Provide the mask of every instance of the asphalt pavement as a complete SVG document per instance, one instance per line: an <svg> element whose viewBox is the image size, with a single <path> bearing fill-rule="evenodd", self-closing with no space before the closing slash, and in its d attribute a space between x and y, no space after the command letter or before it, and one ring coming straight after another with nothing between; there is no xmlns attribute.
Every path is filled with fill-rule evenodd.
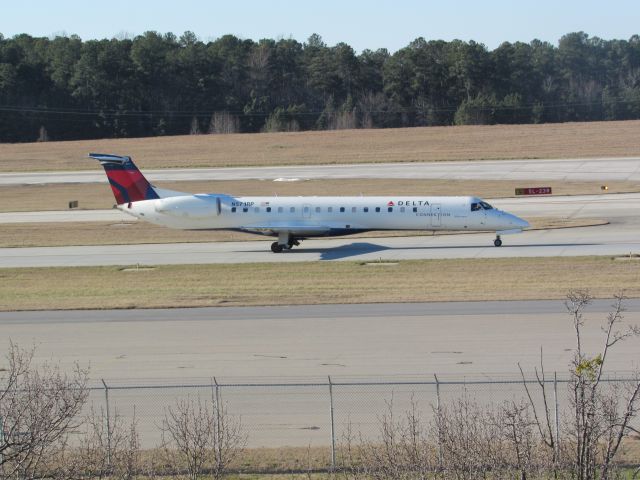
<svg viewBox="0 0 640 480"><path fill-rule="evenodd" d="M625 158L549 159L534 159L487 161L406 163L297 166L180 169L145 169L143 164L139 165L145 176L152 182L173 181L239 180L260 179L266 180L372 178L478 180L523 180L606 181L640 181L640 157ZM104 172L97 164L94 170L63 172L0 173L0 185L80 183L106 183Z"/></svg>

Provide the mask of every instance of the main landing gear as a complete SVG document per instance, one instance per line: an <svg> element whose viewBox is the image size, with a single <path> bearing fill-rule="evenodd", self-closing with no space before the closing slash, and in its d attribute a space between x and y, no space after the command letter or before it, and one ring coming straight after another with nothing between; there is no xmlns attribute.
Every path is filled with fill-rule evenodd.
<svg viewBox="0 0 640 480"><path fill-rule="evenodd" d="M274 253L281 253L285 249L289 250L295 246L299 246L301 241L292 236L287 234L286 235L280 234L278 241L271 243L271 251Z"/></svg>
<svg viewBox="0 0 640 480"><path fill-rule="evenodd" d="M495 247L499 247L502 246L502 242L500 236L501 235L497 235L495 240L494 241L494 245Z"/></svg>

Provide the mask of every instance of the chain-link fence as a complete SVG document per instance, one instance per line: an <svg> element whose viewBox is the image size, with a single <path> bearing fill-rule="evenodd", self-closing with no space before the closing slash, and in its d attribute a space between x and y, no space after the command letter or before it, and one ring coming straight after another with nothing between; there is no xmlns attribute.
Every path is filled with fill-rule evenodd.
<svg viewBox="0 0 640 480"><path fill-rule="evenodd" d="M439 407L464 398L480 406L495 406L511 400L518 402L528 401L522 378L497 379L444 378L433 376L428 378L376 379L326 377L305 380L249 381L236 382L216 378L172 384L118 382L105 380L91 387L88 408L101 409L109 416L129 420L135 416L142 448L151 449L161 444L162 426L168 409L182 399L199 399L214 402L218 397L226 408L225 414L240 420L249 448L268 448L299 447L300 452L307 448L323 447L326 452L326 467L333 467L336 462L336 449L344 440L347 432L356 433L359 441L375 441L379 436L382 417L392 411L401 416L415 405L423 421L430 422ZM543 382L554 428L559 428L560 421L570 406L569 380L550 373ZM535 406L543 409L541 387L536 379L526 379ZM608 386L622 385L633 380L624 375L602 379Z"/></svg>

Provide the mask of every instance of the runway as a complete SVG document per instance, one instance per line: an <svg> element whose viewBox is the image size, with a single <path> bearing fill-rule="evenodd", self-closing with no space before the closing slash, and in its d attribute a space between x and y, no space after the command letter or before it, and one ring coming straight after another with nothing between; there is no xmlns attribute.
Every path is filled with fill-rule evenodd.
<svg viewBox="0 0 640 480"><path fill-rule="evenodd" d="M0 224L31 223L47 223L90 222L112 222L135 221L138 220L116 209L110 209L108 210L74 210L52 211L7 212L0 212Z"/></svg>
<svg viewBox="0 0 640 480"><path fill-rule="evenodd" d="M145 169L144 164L137 165L150 181L237 180L260 179L264 180L285 179L345 179L350 178L484 180L533 180L596 181L640 181L640 157L626 158L555 159L446 162L333 165L229 168L160 169ZM0 185L106 183L104 172L97 164L95 169L82 171L66 172L0 173Z"/></svg>
<svg viewBox="0 0 640 480"><path fill-rule="evenodd" d="M333 380L335 427L340 439L348 422L367 439L378 435L378 419L391 399L399 414L414 400L427 421L437 400L433 374L438 374L443 402L465 395L482 403L523 398L524 392L517 379L519 362L528 376L539 363L540 348L543 344L546 374L565 378L575 341L572 323L560 301L391 304L199 309L0 313L0 337L25 346L37 346L36 362L57 359L65 371L77 361L90 368L94 389L89 400L97 408L103 408L105 396L100 378L108 384L110 404L127 420L135 412L143 447L152 448L160 441L159 427L167 409L179 398L210 398L214 381L224 385L221 392L230 414L241 416L249 447L326 446L330 444L328 376ZM604 300L587 310L582 337L583 350L591 356L600 351L602 333L599 328L611 302ZM607 373L628 377L630 369L638 366L638 338L618 343L607 358ZM628 301L625 322L640 323L640 300ZM560 406L567 405L567 387L560 385ZM514 382L498 384L474 383L491 380Z"/></svg>
<svg viewBox="0 0 640 480"><path fill-rule="evenodd" d="M475 234L355 239L305 240L300 247L276 255L271 252L269 246L271 241L196 243L53 247L13 248L0 248L0 264L1 268L130 265L214 264L269 262L336 261L356 261L488 258L546 257L573 256L626 256L640 253L640 229L638 225L622 230L611 225L566 229L530 231L517 235L503 237L504 246L497 248L492 245L494 234Z"/></svg>
<svg viewBox="0 0 640 480"><path fill-rule="evenodd" d="M570 359L565 350L572 348L574 339L572 325L562 301L494 301L490 302L442 302L438 303L199 308L193 309L24 312L0 312L0 338L11 339L21 345L37 345L39 359L57 358L66 366L78 361L91 364L91 377L111 380L142 379L154 382L216 377L221 381L245 381L269 378L312 378L326 375L384 377L439 374L446 378L516 375L518 361L533 366L538 361L540 345L544 345L548 356L548 368L564 372ZM597 300L588 310L583 341L587 349L596 348L601 334L599 327L613 301ZM638 340L621 343L610 361L610 371L628 370L638 359ZM640 299L626 301L625 322L640 323Z"/></svg>

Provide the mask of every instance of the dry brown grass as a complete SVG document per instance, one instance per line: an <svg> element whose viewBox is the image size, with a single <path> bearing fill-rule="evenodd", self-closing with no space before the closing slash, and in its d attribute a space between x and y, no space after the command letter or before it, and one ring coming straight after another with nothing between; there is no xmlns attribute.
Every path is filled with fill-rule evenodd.
<svg viewBox="0 0 640 480"><path fill-rule="evenodd" d="M315 447L311 448L295 447L284 447L280 448L260 448L246 449L238 464L231 467L236 470L253 471L280 471L284 472L291 471L319 470L328 468L328 464L330 457L330 447ZM640 438L636 436L630 436L623 440L623 447L617 458L618 462L628 465L636 465L640 457ZM278 479L283 478L336 478L321 474L316 474L309 477L305 475L276 476L255 474L246 476L241 475L229 477L234 478ZM340 462L340 448L338 444L338 459ZM379 412L380 416L384 412Z"/></svg>
<svg viewBox="0 0 640 480"><path fill-rule="evenodd" d="M640 121L623 121L559 124L436 127L396 129L219 135L180 136L133 139L117 139L0 145L0 171L37 171L86 170L92 168L86 156L90 151L129 155L137 159L141 168L207 167L394 162L416 162L461 160L635 156L640 154Z"/></svg>
<svg viewBox="0 0 640 480"><path fill-rule="evenodd" d="M163 182L157 186L179 191L195 193L231 193L235 195L280 195L399 195L457 195L464 194L475 195L485 198L503 198L513 196L515 188L521 187L528 182L489 180L476 181L468 180L357 179L331 179L329 180L312 180L296 182L279 182L254 180L218 181ZM105 185L77 184L0 186L0 212L27 211L66 210L70 200L77 200L81 209L101 209L110 208L115 202L105 176ZM552 187L555 195L601 194L600 184L593 182L570 182L544 181L538 183ZM640 183L621 182L608 182L608 193L634 192L640 190Z"/></svg>
<svg viewBox="0 0 640 480"><path fill-rule="evenodd" d="M0 247L28 247L82 245L112 245L166 243L184 243L226 241L249 241L264 240L265 237L247 233L223 230L201 231L190 231L176 230L154 225L144 222L133 221L116 223L102 222L36 223L4 224L0 230ZM605 220L587 219L529 218L532 228L539 229L580 227L607 224ZM370 238L383 237L433 235L432 231L419 230L415 231L376 231L353 235L349 238ZM449 234L453 232L437 232L437 235Z"/></svg>
<svg viewBox="0 0 640 480"><path fill-rule="evenodd" d="M383 269L356 262L317 262L249 264L160 266L152 269L126 270L116 267L40 268L0 269L0 310L127 308L162 308L237 305L289 305L351 303L455 301L535 299L561 299L569 289L587 288L597 297L611 297L622 288L629 297L640 297L640 262L619 261L606 257L585 257L581 258L541 258L403 261Z"/></svg>
<svg viewBox="0 0 640 480"><path fill-rule="evenodd" d="M249 471L290 471L319 470L328 468L328 464L330 457L330 449L326 447L303 448L297 447L284 447L280 448L264 448L246 449L239 465L233 465L233 469ZM623 440L623 447L617 458L618 462L628 465L636 465L640 456L640 439L636 436L631 436ZM241 475L229 477L233 478L258 479L311 478L336 478L325 474L305 475L276 476L255 474L246 476ZM340 444L338 446L338 461L341 457ZM352 447L357 450L357 444ZM551 478L542 476L541 478ZM383 411L378 413L382 415Z"/></svg>
<svg viewBox="0 0 640 480"><path fill-rule="evenodd" d="M243 456L239 460L232 468L241 471L294 471L317 470L328 468L327 467L331 457L329 447L287 447L277 448L258 448L246 449Z"/></svg>

